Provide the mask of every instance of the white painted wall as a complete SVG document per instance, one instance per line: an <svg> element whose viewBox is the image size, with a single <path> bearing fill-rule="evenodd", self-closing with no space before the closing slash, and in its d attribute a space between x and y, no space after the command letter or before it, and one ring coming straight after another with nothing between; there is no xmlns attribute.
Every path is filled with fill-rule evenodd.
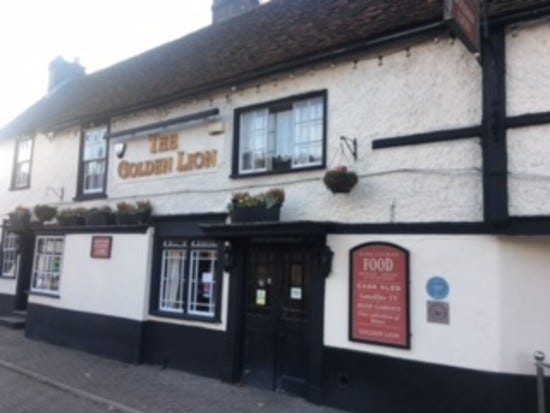
<svg viewBox="0 0 550 413"><path fill-rule="evenodd" d="M547 155L550 151L550 124L532 127L508 130L507 141L509 177L508 183L509 195L509 213L514 216L531 215L548 215L550 211L550 161ZM548 106L550 110L550 101Z"/></svg>
<svg viewBox="0 0 550 413"><path fill-rule="evenodd" d="M550 333L547 316L550 312L550 301L547 296L550 286L550 238L539 239L457 235L329 235L328 243L335 253L332 272L326 280L324 342L327 346L432 363L489 371L528 374L533 374L532 355L534 350L541 349L550 355ZM410 292L411 350L406 350L348 341L349 309L349 250L360 244L374 241L390 242L410 250ZM450 325L427 323L426 301L430 299L426 291L426 283L432 276L443 276L450 284L450 294L446 300L450 306Z"/></svg>
<svg viewBox="0 0 550 413"><path fill-rule="evenodd" d="M506 38L506 75L507 97L507 112L509 116L520 115L528 113L545 112L550 111L550 105L548 99L550 92L550 82L548 82L548 73L550 73L550 27L546 20L539 20L512 27L508 30Z"/></svg>
<svg viewBox="0 0 550 413"><path fill-rule="evenodd" d="M550 238L546 237L534 238L503 237L500 241L500 271L501 275L500 294L501 298L499 311L501 318L500 335L501 349L501 370L509 372L533 373L533 351L542 350L550 358L550 301L549 297L550 289Z"/></svg>
<svg viewBox="0 0 550 413"><path fill-rule="evenodd" d="M29 302L46 305L58 308L119 317L140 321L144 319L147 310L148 296L146 279L150 276L150 261L152 238L152 230L144 234L112 234L112 254L110 259L94 259L90 257L92 234L69 234L65 236L65 244L60 282L59 297L53 298L34 295L29 295Z"/></svg>
<svg viewBox="0 0 550 413"><path fill-rule="evenodd" d="M59 296L55 298L30 294L29 302L63 309L124 318L140 321L151 320L218 330L225 330L227 317L228 283L228 275L224 273L222 295L222 322L215 323L173 320L149 315L149 309L153 231L149 230L146 234L100 234L113 236L111 259L94 259L90 257L92 234L69 234L65 236L65 245L60 283ZM0 279L0 289L2 284Z"/></svg>
<svg viewBox="0 0 550 413"><path fill-rule="evenodd" d="M212 107L220 109L220 119L224 122L225 132L217 137L208 135L206 125L198 122L180 131L181 146L185 148L218 149L218 168L170 178L142 179L125 184L116 177L117 158L110 152L107 192L112 206L121 200L148 198L152 201L157 214L176 214L206 212L223 212L233 192L250 189L259 191L276 186L286 186L287 201L282 211L282 220L331 220L347 222L476 221L482 220L480 164L480 151L477 139L374 151L370 147L373 139L475 125L481 121L481 69L462 44L443 38L437 43L429 40L412 46L408 57L404 47L388 50L380 65L378 55L366 55L353 61L338 61L334 67L327 65L308 70L281 74L249 86L238 85L237 91L225 90L152 110L144 111L112 120L112 132L119 131L206 110ZM334 196L322 184L324 170L235 180L229 178L231 171L234 109L241 107L308 92L327 89L328 93L328 153L329 167L343 161L336 158L342 135L358 139L359 159L350 165L362 178L350 196ZM36 141L31 191L1 192L0 217L19 204L30 206L40 202L56 202L55 197L46 191L46 185L65 188L64 206L69 206L75 191L79 140L76 128L49 142L41 135ZM0 148L1 157L10 165L0 179L0 187L8 187L13 153L12 145L2 141ZM132 151L143 151L130 141L127 157L133 156ZM323 208L311 208L311 204L328 206ZM105 202L81 203L86 206Z"/></svg>

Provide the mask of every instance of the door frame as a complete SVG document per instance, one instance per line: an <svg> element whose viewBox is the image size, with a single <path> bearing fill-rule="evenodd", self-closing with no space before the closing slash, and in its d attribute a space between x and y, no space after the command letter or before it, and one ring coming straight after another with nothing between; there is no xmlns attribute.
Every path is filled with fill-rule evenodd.
<svg viewBox="0 0 550 413"><path fill-rule="evenodd" d="M271 237L236 239L231 241L234 264L231 273L230 299L228 311L228 332L233 361L230 374L225 376L228 381L239 382L243 371L245 330L244 321L246 309L246 277L248 252L250 247L266 245L275 248L279 246L298 246L310 249L313 256L312 261L317 264L311 275L311 284L309 314L309 363L305 397L309 400L316 402L322 402L323 364L323 349L324 297L326 272L321 263L326 246L326 240L324 235L309 237Z"/></svg>

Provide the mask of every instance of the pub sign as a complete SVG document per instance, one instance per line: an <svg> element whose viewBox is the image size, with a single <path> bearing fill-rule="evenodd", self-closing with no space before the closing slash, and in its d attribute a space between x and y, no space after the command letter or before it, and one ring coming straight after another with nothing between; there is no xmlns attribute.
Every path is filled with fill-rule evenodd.
<svg viewBox="0 0 550 413"><path fill-rule="evenodd" d="M376 344L410 349L409 287L409 266L408 251L396 245L383 242L374 242L359 245L350 251L350 323L349 330L350 340Z"/></svg>

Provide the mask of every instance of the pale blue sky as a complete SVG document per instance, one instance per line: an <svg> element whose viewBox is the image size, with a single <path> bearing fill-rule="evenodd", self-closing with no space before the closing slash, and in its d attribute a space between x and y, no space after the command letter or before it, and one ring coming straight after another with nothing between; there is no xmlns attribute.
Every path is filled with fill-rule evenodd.
<svg viewBox="0 0 550 413"><path fill-rule="evenodd" d="M73 0L16 0L0 4L0 52L2 57L0 67L0 128L36 101L45 95L47 87L48 65L57 55L71 61L77 56L88 74L210 24L211 18L211 0L156 0L152 1L106 0L85 1Z"/></svg>

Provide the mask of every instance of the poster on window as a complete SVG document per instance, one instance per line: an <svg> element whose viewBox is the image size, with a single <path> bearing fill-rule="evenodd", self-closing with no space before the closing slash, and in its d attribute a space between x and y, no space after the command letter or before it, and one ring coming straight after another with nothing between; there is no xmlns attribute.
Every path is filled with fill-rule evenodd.
<svg viewBox="0 0 550 413"><path fill-rule="evenodd" d="M360 245L350 250L350 340L382 345L405 348L410 348L409 315L409 284L408 251L396 245L380 242Z"/></svg>

